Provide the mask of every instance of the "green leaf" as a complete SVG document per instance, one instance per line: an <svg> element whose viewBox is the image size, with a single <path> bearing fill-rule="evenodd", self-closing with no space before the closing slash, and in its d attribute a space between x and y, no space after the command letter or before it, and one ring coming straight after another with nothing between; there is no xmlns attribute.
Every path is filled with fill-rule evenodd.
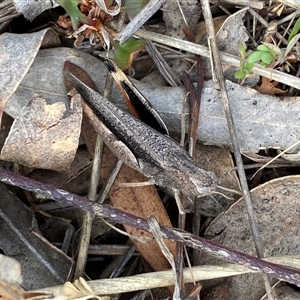
<svg viewBox="0 0 300 300"><path fill-rule="evenodd" d="M282 54L282 53L281 49L277 46L273 44L269 43L264 43L262 44L269 48L269 51L272 52L278 56L281 56Z"/></svg>
<svg viewBox="0 0 300 300"><path fill-rule="evenodd" d="M260 61L262 56L265 51L255 51L248 57L247 61L250 63L254 63Z"/></svg>
<svg viewBox="0 0 300 300"><path fill-rule="evenodd" d="M246 56L246 49L243 45L243 44L239 42L238 44L238 48L242 58L245 58Z"/></svg>
<svg viewBox="0 0 300 300"><path fill-rule="evenodd" d="M299 32L300 26L300 19L299 17L295 24L290 35L288 39L288 42L290 42L293 37Z"/></svg>
<svg viewBox="0 0 300 300"><path fill-rule="evenodd" d="M272 62L275 56L272 52L264 52L261 57L262 62L266 64L266 65L270 65Z"/></svg>
<svg viewBox="0 0 300 300"><path fill-rule="evenodd" d="M269 65L270 64L266 64L266 63L262 61L260 64L260 65L264 67Z"/></svg>
<svg viewBox="0 0 300 300"><path fill-rule="evenodd" d="M254 63L251 63L247 61L245 68L245 69L249 74L251 72L254 66Z"/></svg>
<svg viewBox="0 0 300 300"><path fill-rule="evenodd" d="M144 40L139 40L132 38L131 38L122 44L118 44L120 43L113 42L113 44L115 48L115 60L118 66L123 70L125 70L129 68L132 63L134 53L140 51L145 47L146 43Z"/></svg>
<svg viewBox="0 0 300 300"><path fill-rule="evenodd" d="M73 29L76 30L78 27L78 22L87 23L88 23L88 18L79 10L78 5L81 1L82 0L54 0L61 6L62 6L70 17L72 22Z"/></svg>
<svg viewBox="0 0 300 300"><path fill-rule="evenodd" d="M235 71L234 75L236 79L241 79L245 78L247 74L243 71L240 71L240 70L236 72Z"/></svg>
<svg viewBox="0 0 300 300"><path fill-rule="evenodd" d="M262 51L270 51L270 50L267 46L262 44L263 45L259 45L257 48L257 50Z"/></svg>

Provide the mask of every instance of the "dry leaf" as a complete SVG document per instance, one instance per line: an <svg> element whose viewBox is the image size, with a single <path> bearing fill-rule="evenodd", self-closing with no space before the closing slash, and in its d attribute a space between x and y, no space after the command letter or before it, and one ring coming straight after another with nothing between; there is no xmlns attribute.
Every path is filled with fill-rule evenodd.
<svg viewBox="0 0 300 300"><path fill-rule="evenodd" d="M49 298L53 299L53 294L38 292L27 292L23 293L23 298L27 300L42 300L49 299Z"/></svg>
<svg viewBox="0 0 300 300"><path fill-rule="evenodd" d="M165 21L166 29L165 35L176 37L179 38L184 38L185 36L183 30L186 26L186 25L181 14L178 6L178 2L175 0L167 0L163 5L163 20ZM189 27L192 31L195 29L196 24L199 19L201 13L199 7L198 1L194 0L190 0L186 1L180 1L181 7L185 14L186 20Z"/></svg>
<svg viewBox="0 0 300 300"><path fill-rule="evenodd" d="M294 143L300 135L300 127L297 116L294 112L300 109L299 97L289 97L287 101L283 101L277 97L262 94L251 88L226 81L226 87L233 113L233 117L236 124L239 144L242 152L258 152L261 148L274 147L285 149ZM88 70L100 91L104 90L106 69L103 63L94 57L74 49L58 48L40 51L37 58L16 92L7 104L5 111L14 117L18 116L20 109L25 105L24 100L30 99L35 92L48 99L54 96L67 103L62 72L64 61L69 60ZM200 112L201 116L198 131L198 138L201 142L231 149L232 147L220 94L213 81L205 81L203 91ZM182 106L186 92L180 87L155 87L133 80L138 89L149 99L162 117L171 132L181 132ZM114 88L112 98L114 103L124 109L124 100L117 88ZM286 135L286 128L289 129L290 134ZM43 87L37 90L43 81Z"/></svg>
<svg viewBox="0 0 300 300"><path fill-rule="evenodd" d="M0 88L1 92L0 103L0 124L1 122L2 114L7 102L18 87L33 61L46 35L53 35L53 31L48 29L29 34L17 34L5 33L0 35Z"/></svg>
<svg viewBox="0 0 300 300"><path fill-rule="evenodd" d="M145 176L125 165L123 165L109 193L110 198L114 206L120 209L146 219L152 216L156 217L160 224L167 226L172 226L170 221L155 187L156 186L131 187L121 188L118 186L122 183L126 183L130 182L134 183L139 182L144 182L148 180ZM156 271L169 269L170 267L168 262L163 255L155 240L146 244L133 239L132 241L145 259L151 266ZM107 148L104 155L103 163L102 176L106 179L110 171L114 158ZM124 226L127 232L135 236L140 236L153 237L151 234L128 226ZM165 242L174 256L176 252L176 244L169 240Z"/></svg>
<svg viewBox="0 0 300 300"><path fill-rule="evenodd" d="M0 254L0 280L4 280L8 283L17 285L21 285L22 283L22 273L21 266L19 262L13 258Z"/></svg>
<svg viewBox="0 0 300 300"><path fill-rule="evenodd" d="M73 109L70 110L70 115L65 116L66 112L65 104L60 102L48 105L44 99L36 95L29 104L28 106L23 109L20 117L15 120L3 147L1 154L2 159L9 161L16 162L28 167L48 169L60 171L68 169L75 156L79 141L82 117L81 100L80 96L73 97Z"/></svg>
<svg viewBox="0 0 300 300"><path fill-rule="evenodd" d="M258 221L258 231L260 234L260 240L264 250L264 257L291 255L299 255L300 245L300 238L298 233L300 229L299 208L299 199L300 175L284 177L270 181L252 190L251 193L254 211ZM245 202L242 197L226 211L214 220L206 231L206 235L212 237L214 241L240 251L251 255L255 255L255 248L252 237L245 206ZM230 283L230 292L237 299L252 300L261 298L265 292L261 274L247 274L233 277ZM202 264L219 264L220 261L205 254L202 257ZM277 280L271 279L273 282Z"/></svg>
<svg viewBox="0 0 300 300"><path fill-rule="evenodd" d="M240 190L239 182L235 171L233 171L234 165L230 151L226 149L212 146L204 146L197 143L194 157L195 161L199 163L204 169L211 170L215 174L218 179L218 185L231 189L238 191ZM224 198L223 195L218 195L218 194L202 197L200 202L201 208L201 214L207 216L215 217L225 210L239 198L236 194L231 193L224 191L222 191L225 195L231 199L231 200Z"/></svg>
<svg viewBox="0 0 300 300"><path fill-rule="evenodd" d="M95 298L99 300L109 300L110 298L111 297L102 296L100 297L95 295L90 287L85 280L81 277L80 278L75 280L76 281L72 284L71 282L66 282L63 287L63 294L67 296L69 300L70 299L82 300Z"/></svg>
<svg viewBox="0 0 300 300"><path fill-rule="evenodd" d="M19 287L15 285L10 284L7 282L3 280L0 280L0 299L3 300L23 300L23 295L22 297L23 290Z"/></svg>
<svg viewBox="0 0 300 300"><path fill-rule="evenodd" d="M198 44L202 44L201 41L206 35L206 26L204 21L197 23L195 33L195 43ZM223 16L219 16L214 18L213 21L215 32L218 32L221 27L227 18L229 16L225 15Z"/></svg>
<svg viewBox="0 0 300 300"><path fill-rule="evenodd" d="M283 90L276 87L279 83L274 81L271 82L270 79L266 78L267 77L262 77L262 80L261 85L256 87L255 89L262 94L272 95L279 94L284 94L288 91L287 90Z"/></svg>
<svg viewBox="0 0 300 300"><path fill-rule="evenodd" d="M15 258L22 266L23 278L22 287L26 290L32 289L33 290L55 285L62 284L70 274L70 270L72 266L72 260L61 251L51 244L45 239L38 235L37 223L33 212L25 205L21 202L19 198L5 187L5 185L0 185L0 209L1 213L0 240L0 249L8 255ZM13 276L18 279L18 272L14 270Z"/></svg>
<svg viewBox="0 0 300 300"><path fill-rule="evenodd" d="M284 4L288 6L296 9L300 9L300 4L298 0L277 0L274 2L279 2Z"/></svg>

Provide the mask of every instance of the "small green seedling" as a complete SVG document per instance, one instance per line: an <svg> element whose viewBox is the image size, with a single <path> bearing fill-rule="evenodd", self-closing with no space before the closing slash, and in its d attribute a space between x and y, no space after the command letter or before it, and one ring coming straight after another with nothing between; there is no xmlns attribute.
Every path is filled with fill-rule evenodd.
<svg viewBox="0 0 300 300"><path fill-rule="evenodd" d="M280 48L272 44L268 43L264 43L260 45L259 45L255 51L251 53L247 58L246 55L246 50L240 43L239 48L239 50L241 54L242 59L241 57L240 70L236 72L235 73L235 77L238 79L245 79L251 71L253 68L255 63L260 63L261 66L269 66L273 61L279 57L282 57L282 52Z"/></svg>
<svg viewBox="0 0 300 300"><path fill-rule="evenodd" d="M246 59L246 48L240 43L239 42L238 46L240 54L241 54L240 69L239 71L235 72L235 78L239 79L243 79L247 77L247 76L251 71L254 65L254 63L249 63Z"/></svg>
<svg viewBox="0 0 300 300"><path fill-rule="evenodd" d="M300 33L298 33L300 30L300 17L296 22L294 26L288 39L288 44L285 50L281 50L278 46L268 43L263 43L257 47L257 49L251 53L247 58L246 50L243 45L239 43L239 51L241 55L240 70L234 73L236 79L245 79L253 68L255 63L260 63L261 66L268 66L272 65L274 67L281 65L288 73L291 66L290 62L295 61L300 61L300 49L298 41L300 38ZM296 45L296 50L293 50Z"/></svg>
<svg viewBox="0 0 300 300"><path fill-rule="evenodd" d="M264 44L258 46L256 51L250 54L250 55L247 60L250 63L257 63L259 62L261 66L268 66L278 57L282 56L282 53L280 48L272 44L268 43L262 43Z"/></svg>

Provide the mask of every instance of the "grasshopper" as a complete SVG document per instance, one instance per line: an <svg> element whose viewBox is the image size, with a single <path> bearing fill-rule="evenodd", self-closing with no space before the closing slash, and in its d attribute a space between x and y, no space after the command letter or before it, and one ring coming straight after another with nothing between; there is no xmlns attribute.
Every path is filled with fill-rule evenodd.
<svg viewBox="0 0 300 300"><path fill-rule="evenodd" d="M155 184L162 187L167 187L179 191L189 196L204 196L212 193L216 188L216 178L214 173L203 170L179 144L169 137L159 132L140 121L128 113L120 109L68 71L65 71L65 76L71 81L75 88L81 95L90 112L90 118L94 119L93 125L96 131L101 134L104 141L112 151L121 160L126 164L147 176ZM107 129L103 135L103 129L99 129L101 121Z"/></svg>

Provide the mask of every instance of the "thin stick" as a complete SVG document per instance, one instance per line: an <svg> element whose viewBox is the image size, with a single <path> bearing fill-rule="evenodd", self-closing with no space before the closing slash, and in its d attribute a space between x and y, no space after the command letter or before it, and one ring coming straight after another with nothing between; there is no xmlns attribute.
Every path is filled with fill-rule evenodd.
<svg viewBox="0 0 300 300"><path fill-rule="evenodd" d="M226 88L224 75L222 69L221 61L217 44L215 35L213 22L211 13L210 9L210 5L208 0L202 0L201 2L207 31L208 41L211 46L215 75L220 88L220 91L226 117L234 154L237 166L237 170L239 175L241 185L244 195L248 217L255 246L258 257L262 258L264 256L262 247L258 231L258 225L256 216L253 209L251 197L248 186L245 171L243 167L243 163L236 132L229 101ZM270 283L269 279L267 275L263 274L263 277L267 294L269 300L274 300L275 296Z"/></svg>
<svg viewBox="0 0 300 300"><path fill-rule="evenodd" d="M94 215L88 212L85 212L83 218L80 240L79 248L76 267L73 278L76 279L80 277L83 277L87 258L88 254L88 246L89 246L92 227L92 223ZM95 201L96 199L97 191L100 175L101 161L103 150L103 140L98 133L96 140L92 170L90 182L90 186L88 195L88 199ZM106 85L104 94L107 98L111 92L112 86L110 76L109 74L106 81Z"/></svg>
<svg viewBox="0 0 300 300"><path fill-rule="evenodd" d="M144 219L125 212L109 205L101 205L85 198L68 192L28 178L7 170L0 169L0 182L15 186L41 195L48 199L50 199L85 210L117 223L128 225L146 231L150 231L147 221ZM186 231L172 228L161 225L160 227L164 237L192 248L209 253L214 256L245 267L252 270L262 272L283 281L300 286L300 271L287 267L267 262L256 257L234 250L210 240L208 240L192 234Z"/></svg>
<svg viewBox="0 0 300 300"><path fill-rule="evenodd" d="M269 161L257 170L251 178L252 180L254 176L260 171L265 168L278 158L280 157L287 152L296 146L300 144L300 140L299 140L293 144L289 147L285 149L285 150L281 152L276 156Z"/></svg>
<svg viewBox="0 0 300 300"><path fill-rule="evenodd" d="M0 168L0 181L4 183L18 187L41 195L48 199L50 199L88 211L98 216L118 223L123 224L143 230L150 231L147 221L144 219L130 214L109 205L102 205L88 199L48 185ZM255 271L263 272L284 281L300 286L300 271L272 263L267 262L261 259L229 248L225 246L192 234L186 231L161 225L160 227L163 237L185 245L194 249L207 252L214 256L245 267Z"/></svg>
<svg viewBox="0 0 300 300"><path fill-rule="evenodd" d="M132 36L136 30L142 26L161 6L165 1L166 0L150 0L148 4L141 10L139 14L134 17L131 21L115 38L115 40L119 41L121 43L125 42L128 38Z"/></svg>

